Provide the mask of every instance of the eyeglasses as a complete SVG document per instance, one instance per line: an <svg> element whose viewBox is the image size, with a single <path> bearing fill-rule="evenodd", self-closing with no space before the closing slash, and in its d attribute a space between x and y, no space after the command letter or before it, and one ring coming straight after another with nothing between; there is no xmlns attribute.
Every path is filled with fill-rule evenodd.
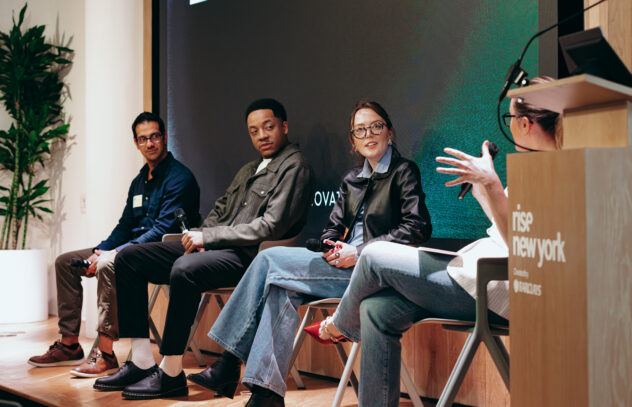
<svg viewBox="0 0 632 407"><path fill-rule="evenodd" d="M532 122L532 121L528 116L522 115L515 115L508 113L506 113L502 115L502 116L504 124L508 127L511 125L511 118L514 118L527 117L530 122Z"/></svg>
<svg viewBox="0 0 632 407"><path fill-rule="evenodd" d="M353 136L359 139L363 139L367 136L367 132L370 131L371 134L376 136L380 135L383 131L386 124L378 121L373 123L369 126L365 128L366 127L359 127L354 129L350 131Z"/></svg>
<svg viewBox="0 0 632 407"><path fill-rule="evenodd" d="M162 139L163 135L161 133L157 132L152 134L148 137L144 136L140 136L136 139L138 146L142 146L146 145L149 140L150 140L155 143Z"/></svg>

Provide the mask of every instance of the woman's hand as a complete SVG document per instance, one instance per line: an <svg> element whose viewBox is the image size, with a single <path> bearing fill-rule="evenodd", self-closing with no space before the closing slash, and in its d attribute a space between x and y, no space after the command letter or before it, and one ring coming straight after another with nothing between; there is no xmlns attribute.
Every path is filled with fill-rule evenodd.
<svg viewBox="0 0 632 407"><path fill-rule="evenodd" d="M458 158L442 157L436 157L437 162L454 166L455 167L439 167L435 170L440 173L458 175L456 179L446 182L445 186L453 186L468 182L472 184L472 192L489 219L494 221L506 244L508 240L508 200L495 169L488 148L489 141L485 141L482 146L482 157L475 157L454 149L448 148L444 149L445 152Z"/></svg>
<svg viewBox="0 0 632 407"><path fill-rule="evenodd" d="M479 193L477 186L478 184L486 189L500 182L497 174L495 171L492 159L488 148L489 142L485 141L482 146L482 157L476 157L451 148L445 148L444 152L458 158L444 157L440 156L436 158L437 162L444 164L452 165L454 167L437 167L436 171L440 173L458 175L458 178L448 181L445 185L449 187L459 185L467 182L471 183L476 190L475 192Z"/></svg>
<svg viewBox="0 0 632 407"><path fill-rule="evenodd" d="M334 242L326 240L323 242L331 244L335 247L327 252L322 253L323 258L331 265L340 268L349 268L355 266L356 262L357 251L356 247L340 241Z"/></svg>

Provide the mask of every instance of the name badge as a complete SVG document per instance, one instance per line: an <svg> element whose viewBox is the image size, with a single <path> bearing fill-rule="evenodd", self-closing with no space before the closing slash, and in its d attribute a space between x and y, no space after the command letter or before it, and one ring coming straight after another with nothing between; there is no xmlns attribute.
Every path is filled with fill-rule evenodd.
<svg viewBox="0 0 632 407"><path fill-rule="evenodd" d="M143 201L143 195L141 194L139 195L135 195L133 198L133 208L142 207Z"/></svg>

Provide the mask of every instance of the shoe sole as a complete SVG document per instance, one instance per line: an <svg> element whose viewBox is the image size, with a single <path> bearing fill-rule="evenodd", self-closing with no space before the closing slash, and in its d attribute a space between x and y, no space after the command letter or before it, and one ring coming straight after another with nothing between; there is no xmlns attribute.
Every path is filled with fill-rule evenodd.
<svg viewBox="0 0 632 407"><path fill-rule="evenodd" d="M85 358L81 358L83 359L56 362L48 363L40 363L32 361L29 360L27 363L33 366L38 367L49 367L70 366L74 366L82 364Z"/></svg>
<svg viewBox="0 0 632 407"><path fill-rule="evenodd" d="M212 387L207 384L200 381L195 377L191 377L191 374L186 378L190 381L205 388L216 392L216 395L233 399L236 389L238 385L238 382L231 383L227 383L219 386Z"/></svg>
<svg viewBox="0 0 632 407"><path fill-rule="evenodd" d="M188 396L188 386L174 389L167 392L156 394L135 393L123 391L122 396L123 398L131 400L140 400L162 398L175 397L184 396Z"/></svg>
<svg viewBox="0 0 632 407"><path fill-rule="evenodd" d="M93 385L93 389L101 391L107 391L105 392L112 391L121 391L127 386L112 386L108 385L98 384L95 382Z"/></svg>
<svg viewBox="0 0 632 407"><path fill-rule="evenodd" d="M77 377L86 378L92 378L104 376L115 372L118 371L118 368L114 368L98 373L86 373L75 370L74 369L70 371L70 374Z"/></svg>

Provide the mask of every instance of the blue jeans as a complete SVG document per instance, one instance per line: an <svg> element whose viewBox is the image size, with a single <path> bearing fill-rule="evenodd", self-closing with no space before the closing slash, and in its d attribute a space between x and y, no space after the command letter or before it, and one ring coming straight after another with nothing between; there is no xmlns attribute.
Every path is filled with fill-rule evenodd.
<svg viewBox="0 0 632 407"><path fill-rule="evenodd" d="M300 320L297 310L299 306L315 298L341 297L350 280L352 269L341 269L331 266L317 253L300 248L275 247L263 251L257 255L244 275L211 329L208 336L228 351L246 362L246 368L242 382L254 384L269 389L284 397L286 389L286 384L295 333Z"/></svg>
<svg viewBox="0 0 632 407"><path fill-rule="evenodd" d="M428 317L439 317L475 321L475 300L448 275L446 268L452 257L424 252L412 247L386 242L376 242L366 247L361 254L341 303L334 315L334 325L346 336L355 341L361 340L362 355L360 376L359 403L360 407L373 406L398 406L400 389L401 337L416 321ZM502 323L504 319L490 311L490 322Z"/></svg>

